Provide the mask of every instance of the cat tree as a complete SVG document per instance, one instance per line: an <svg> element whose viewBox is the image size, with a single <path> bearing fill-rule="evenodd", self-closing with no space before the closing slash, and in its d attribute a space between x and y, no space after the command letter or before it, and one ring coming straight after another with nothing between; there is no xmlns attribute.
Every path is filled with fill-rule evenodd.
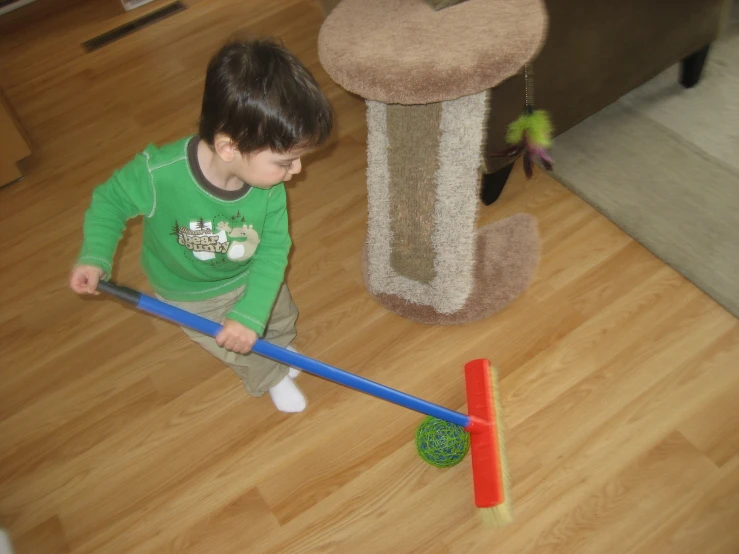
<svg viewBox="0 0 739 554"><path fill-rule="evenodd" d="M323 23L318 39L319 59L330 76L342 87L365 98L367 107L367 145L368 229L363 261L364 280L371 295L386 308L411 320L439 324L463 323L483 318L506 307L528 287L538 262L539 242L534 218L521 213L477 229L476 220L487 109L495 109L494 86L514 74L536 55L545 36L546 14L541 0L472 0L437 11L422 0L342 0Z"/></svg>

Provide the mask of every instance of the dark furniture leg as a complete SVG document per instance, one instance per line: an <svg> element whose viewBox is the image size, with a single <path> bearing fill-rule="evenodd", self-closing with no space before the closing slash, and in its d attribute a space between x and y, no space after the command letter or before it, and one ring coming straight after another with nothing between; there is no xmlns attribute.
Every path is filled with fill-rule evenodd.
<svg viewBox="0 0 739 554"><path fill-rule="evenodd" d="M709 44L684 58L681 63L681 67L680 82L683 87L688 88L692 88L699 82L710 47Z"/></svg>
<svg viewBox="0 0 739 554"><path fill-rule="evenodd" d="M481 199L484 205L489 205L495 202L501 194L514 165L514 163L511 163L492 173L483 174L481 189Z"/></svg>

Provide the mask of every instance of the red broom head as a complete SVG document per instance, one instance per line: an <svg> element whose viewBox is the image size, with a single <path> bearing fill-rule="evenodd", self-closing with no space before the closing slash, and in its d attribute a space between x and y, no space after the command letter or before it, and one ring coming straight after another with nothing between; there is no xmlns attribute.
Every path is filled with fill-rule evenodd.
<svg viewBox="0 0 739 554"><path fill-rule="evenodd" d="M483 519L486 524L499 526L511 522L513 518L512 502L510 496L510 481L504 447L501 407L497 374L486 359L477 359L466 364L465 369L468 410L470 417L470 424L466 429L470 434L475 500L476 506L482 510Z"/></svg>

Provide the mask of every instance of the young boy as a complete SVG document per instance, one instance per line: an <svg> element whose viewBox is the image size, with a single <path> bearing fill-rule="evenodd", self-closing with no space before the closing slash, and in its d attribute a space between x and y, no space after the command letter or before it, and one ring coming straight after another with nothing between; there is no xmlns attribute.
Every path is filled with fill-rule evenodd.
<svg viewBox="0 0 739 554"><path fill-rule="evenodd" d="M292 380L298 372L276 362L249 352L259 336L286 348L296 336L295 323L298 313L283 279L291 243L289 234L284 182L301 172L301 156L328 140L333 121L331 106L308 70L285 48L267 39L229 42L211 60L207 70L198 135L158 148L151 145L96 189L85 217L83 247L70 279L70 287L79 294L94 294L100 279L110 274L113 256L128 218L144 215L142 266L156 294L164 301L224 324L222 332L214 339L186 329L188 336L233 369L242 380L249 394L258 397L268 391L277 409L286 412L302 412L307 402Z"/></svg>

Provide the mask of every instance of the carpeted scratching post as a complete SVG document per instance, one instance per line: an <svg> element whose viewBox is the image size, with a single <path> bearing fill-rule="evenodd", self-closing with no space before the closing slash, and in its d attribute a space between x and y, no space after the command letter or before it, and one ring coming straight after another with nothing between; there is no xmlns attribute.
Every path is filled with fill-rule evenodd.
<svg viewBox="0 0 739 554"><path fill-rule="evenodd" d="M436 324L462 323L482 319L507 306L528 287L538 262L539 243L534 219L522 213L476 230L476 219L487 110L496 108L489 89L520 70L536 54L545 36L546 16L541 0L471 0L437 11L423 0L343 0L324 21L319 37L319 59L331 77L343 87L367 99L368 153L368 230L363 262L365 282L371 294L386 308L412 320Z"/></svg>

